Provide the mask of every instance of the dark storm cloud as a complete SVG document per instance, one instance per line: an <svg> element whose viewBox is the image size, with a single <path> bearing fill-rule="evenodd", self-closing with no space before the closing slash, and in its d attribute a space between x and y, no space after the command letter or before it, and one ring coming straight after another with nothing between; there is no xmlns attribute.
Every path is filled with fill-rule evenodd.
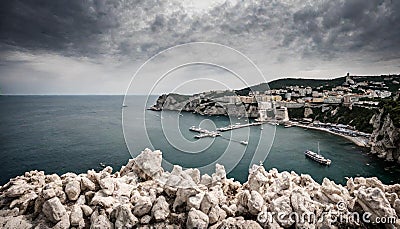
<svg viewBox="0 0 400 229"><path fill-rule="evenodd" d="M44 50L70 52L73 53L78 50L84 53L95 52L97 50L90 41L96 40L98 36L105 29L114 25L109 19L103 20L103 16L101 12L95 13L90 13L90 6L80 1L74 1L62 0L60 1L3 1L1 8L1 29L0 38L3 45L14 46L18 48L23 48L31 50Z"/></svg>
<svg viewBox="0 0 400 229"><path fill-rule="evenodd" d="M398 12L400 9L400 5L399 1L387 1L373 0L369 1L359 0L347 1L328 1L312 6L304 6L293 14L293 26L283 35L290 37L298 37L301 42L287 42L283 44L298 46L306 52L311 52L315 51L321 54L337 54L349 52L361 52L372 53L387 58L399 58L398 53L400 50L400 18Z"/></svg>
<svg viewBox="0 0 400 229"><path fill-rule="evenodd" d="M388 0L354 0L314 1L310 4L300 0L296 1L244 1L236 4L229 1L216 6L208 11L191 13L178 1L146 1L142 0L128 1L100 0L102 1L39 0L41 1L3 1L0 13L0 43L3 49L22 49L36 51L50 51L66 55L95 57L101 55L119 57L147 57L167 47L191 41L211 41L239 47L250 44L270 46L272 48L282 48L297 54L335 58L344 53L369 53L371 58L382 59L398 58L400 47L400 2Z"/></svg>

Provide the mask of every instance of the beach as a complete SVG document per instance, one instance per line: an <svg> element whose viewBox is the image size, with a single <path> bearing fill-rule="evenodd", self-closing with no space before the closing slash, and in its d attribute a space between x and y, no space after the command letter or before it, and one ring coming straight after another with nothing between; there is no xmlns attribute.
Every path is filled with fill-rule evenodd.
<svg viewBox="0 0 400 229"><path fill-rule="evenodd" d="M295 126L303 128L317 130L326 132L339 136L343 137L349 140L358 146L363 147L369 147L369 140L365 137L360 137L362 136L356 137L354 137L338 133L337 133L326 128L310 126L302 124L292 124Z"/></svg>

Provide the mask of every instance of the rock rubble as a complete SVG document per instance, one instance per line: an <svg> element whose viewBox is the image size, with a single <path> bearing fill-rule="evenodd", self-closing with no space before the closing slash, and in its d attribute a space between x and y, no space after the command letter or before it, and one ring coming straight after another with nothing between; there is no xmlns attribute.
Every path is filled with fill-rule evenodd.
<svg viewBox="0 0 400 229"><path fill-rule="evenodd" d="M42 172L34 171L27 172L22 176L16 177L0 188L0 228L215 228L351 228L374 228L381 226L388 228L400 228L400 184L385 185L376 178L349 178L345 187L325 178L321 184L317 183L308 175L299 175L293 172L279 172L275 169L267 171L261 166L254 165L249 171L248 181L242 185L238 182L227 178L223 165L217 165L215 174L201 175L198 169L184 169L176 165L170 173L161 168L162 152L145 149L139 156L131 160L116 173L109 166L98 172L90 170L85 174L46 175ZM359 214L360 220L348 218ZM307 220L302 220L302 216L308 216Z"/></svg>

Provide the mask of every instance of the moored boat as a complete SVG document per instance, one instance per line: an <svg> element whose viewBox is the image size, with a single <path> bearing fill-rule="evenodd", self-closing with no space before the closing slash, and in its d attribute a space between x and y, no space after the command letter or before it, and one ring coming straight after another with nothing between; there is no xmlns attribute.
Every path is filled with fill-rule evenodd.
<svg viewBox="0 0 400 229"><path fill-rule="evenodd" d="M316 153L310 150L308 150L304 152L305 156L321 164L329 166L331 164L331 160L329 159L324 158L320 153L319 146L319 142L318 144L318 153Z"/></svg>

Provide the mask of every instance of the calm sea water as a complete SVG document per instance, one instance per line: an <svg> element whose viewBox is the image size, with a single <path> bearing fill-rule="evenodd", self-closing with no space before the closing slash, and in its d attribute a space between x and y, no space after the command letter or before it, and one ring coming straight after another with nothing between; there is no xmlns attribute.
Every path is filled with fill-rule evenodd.
<svg viewBox="0 0 400 229"><path fill-rule="evenodd" d="M400 183L399 168L367 154L365 150L340 137L322 132L297 128L276 127L275 137L270 152L268 143L275 127L266 124L262 130L257 126L222 133L224 138L194 140L195 133L188 131L189 126L198 125L211 129L217 127L228 125L230 121L242 123L246 120L230 120L226 117L205 117L186 112L179 116L178 126L168 119L177 116L176 112L166 112L144 111L144 97L137 96L129 99L124 118L125 131L133 157L146 147L163 150L163 156L169 163L182 165L184 167L204 167L216 161L234 169L227 175L243 182L247 179L249 165L253 158L257 145L261 148L260 152L269 156L263 163L266 169L276 168L281 171L285 170L311 174L315 180L321 181L325 176L339 183L345 183L345 177L364 176L376 176L386 183ZM60 174L67 172L81 173L93 168L99 170L101 162L111 166L117 171L131 156L125 143L121 120L123 96L0 96L0 184L4 184L12 177L22 174L26 171L35 169ZM303 152L308 149L316 150L319 141L321 153L332 160L332 165L328 167L322 166L304 157ZM187 153L188 149L196 149L199 144L202 151L196 154ZM245 146L235 141L248 140L249 144ZM257 142L261 133L264 137L261 143ZM170 164L164 163L165 169L170 169ZM144 133L141 128L144 122L146 129ZM182 136L173 138L177 132ZM149 104L157 98L151 97ZM202 171L210 172L209 167Z"/></svg>

